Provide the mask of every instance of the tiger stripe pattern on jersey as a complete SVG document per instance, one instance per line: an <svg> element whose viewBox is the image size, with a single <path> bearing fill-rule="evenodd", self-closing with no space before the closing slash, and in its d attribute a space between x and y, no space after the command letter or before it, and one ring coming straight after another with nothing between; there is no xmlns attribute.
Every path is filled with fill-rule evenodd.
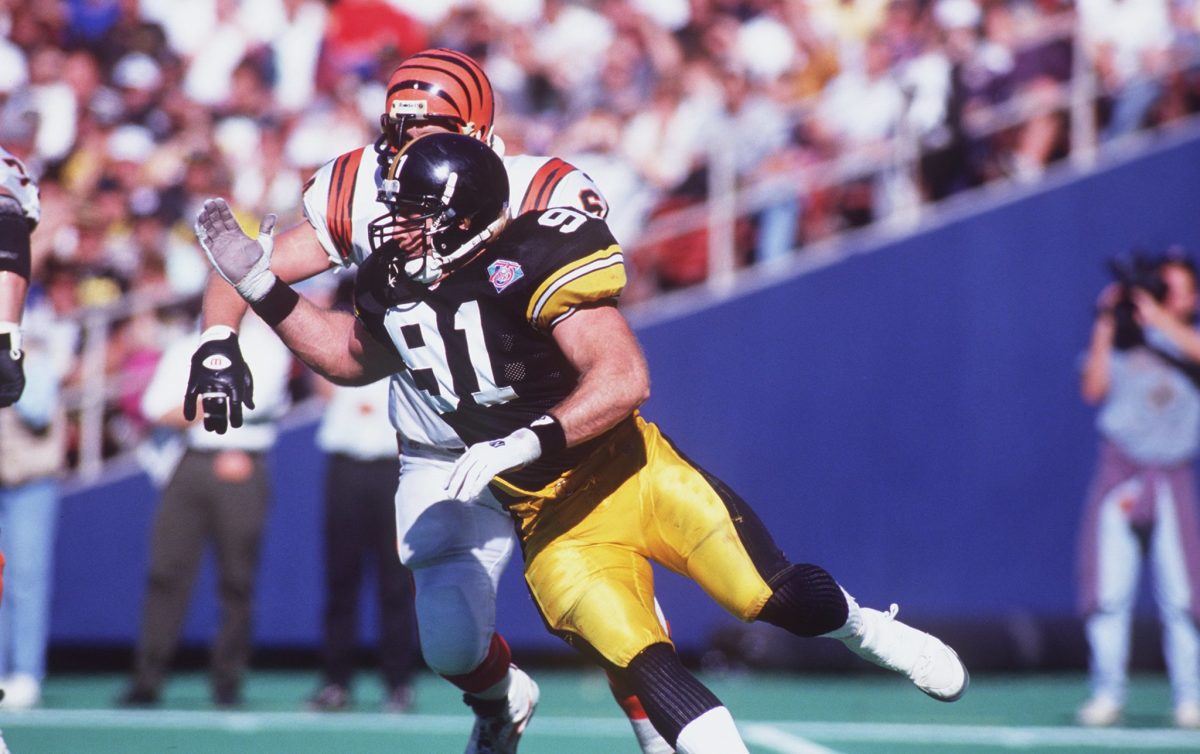
<svg viewBox="0 0 1200 754"><path fill-rule="evenodd" d="M575 170L574 166L559 158L551 158L539 169L530 182L522 201L519 214L523 214L530 211L548 209L550 205L550 201L555 189L566 176Z"/></svg>
<svg viewBox="0 0 1200 754"><path fill-rule="evenodd" d="M336 249L343 259L348 259L351 255L353 230L352 213L356 182L356 177L363 155L364 147L339 156L334 163L328 197L327 218L329 232Z"/></svg>

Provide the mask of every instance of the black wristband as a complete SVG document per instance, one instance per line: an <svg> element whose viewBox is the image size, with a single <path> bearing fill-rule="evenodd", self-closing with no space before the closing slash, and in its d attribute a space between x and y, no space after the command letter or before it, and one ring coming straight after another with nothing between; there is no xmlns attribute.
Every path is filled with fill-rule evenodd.
<svg viewBox="0 0 1200 754"><path fill-rule="evenodd" d="M299 301L299 294L287 284L277 277L275 282L264 297L258 301L250 304L251 308L265 323L273 328L289 316Z"/></svg>
<svg viewBox="0 0 1200 754"><path fill-rule="evenodd" d="M560 422L550 414L545 414L530 423L528 427L538 437L541 447L542 456L565 449L567 445L566 441L565 432Z"/></svg>

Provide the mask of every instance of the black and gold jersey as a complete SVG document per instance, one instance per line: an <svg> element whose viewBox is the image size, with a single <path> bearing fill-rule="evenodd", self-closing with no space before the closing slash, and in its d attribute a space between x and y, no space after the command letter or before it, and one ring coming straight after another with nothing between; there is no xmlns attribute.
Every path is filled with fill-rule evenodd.
<svg viewBox="0 0 1200 754"><path fill-rule="evenodd" d="M387 267L377 254L367 258L357 278L356 312L370 333L400 354L423 398L452 427L467 445L503 437L546 413L575 389L579 376L551 337L554 326L580 308L615 304L626 282L622 251L604 222L572 208L529 212L515 220L475 258L431 289L413 284L389 285ZM541 459L504 477L514 485L526 489L538 489L586 456L597 439Z"/></svg>

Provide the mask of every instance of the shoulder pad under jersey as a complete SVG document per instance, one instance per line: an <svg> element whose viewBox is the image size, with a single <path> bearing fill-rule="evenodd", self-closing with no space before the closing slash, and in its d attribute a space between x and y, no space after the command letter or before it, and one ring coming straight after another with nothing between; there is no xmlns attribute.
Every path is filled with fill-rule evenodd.
<svg viewBox="0 0 1200 754"><path fill-rule="evenodd" d="M526 318L535 329L547 332L581 306L616 302L626 282L622 250L603 221L589 216L574 208L553 208L549 210L527 213L513 221L501 236L493 250L497 262L509 262L520 266L523 275L528 276L531 284L524 287L532 293L526 305Z"/></svg>
<svg viewBox="0 0 1200 754"><path fill-rule="evenodd" d="M542 210L554 207L573 207L602 220L608 213L608 203L597 185L587 174L560 158L528 155L504 156L504 162L510 185L509 214L514 218L527 212Z"/></svg>
<svg viewBox="0 0 1200 754"><path fill-rule="evenodd" d="M361 263L370 252L366 229L367 224L386 210L376 202L378 174L378 166L372 146L364 146L341 155L325 164L306 182L303 192L304 213L332 263L343 267Z"/></svg>
<svg viewBox="0 0 1200 754"><path fill-rule="evenodd" d="M10 196L20 204L23 214L33 227L40 221L40 203L37 184L29 174L22 162L15 156L0 147L0 193Z"/></svg>

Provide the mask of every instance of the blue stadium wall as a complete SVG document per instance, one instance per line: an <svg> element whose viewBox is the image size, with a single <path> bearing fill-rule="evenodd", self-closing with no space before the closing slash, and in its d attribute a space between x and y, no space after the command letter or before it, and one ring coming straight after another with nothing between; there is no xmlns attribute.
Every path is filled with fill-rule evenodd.
<svg viewBox="0 0 1200 754"><path fill-rule="evenodd" d="M1092 411L1077 398L1077 367L1089 333L1092 302L1106 279L1103 260L1135 246L1162 248L1175 242L1200 251L1200 139L1193 135L1159 145L1147 156L947 220L897 242L860 241L846 260L676 318L634 317L652 369L654 394L645 410L694 461L723 479L753 504L792 559L823 564L866 604L900 602L911 615L982 622L1070 616L1074 608L1074 554L1078 518L1093 459ZM132 643L139 621L155 492L144 477L136 476L69 496L63 504L57 552L51 641L57 646ZM259 647L313 647L319 643L322 602L320 499L323 465L309 425L286 433L272 456L276 492L263 553L255 633ZM661 575L660 596L681 646L695 650L733 621L681 578ZM517 647L557 649L560 643L546 634L513 565L503 583L499 626ZM211 562L201 574L185 631L186 641L206 642L217 620Z"/></svg>

